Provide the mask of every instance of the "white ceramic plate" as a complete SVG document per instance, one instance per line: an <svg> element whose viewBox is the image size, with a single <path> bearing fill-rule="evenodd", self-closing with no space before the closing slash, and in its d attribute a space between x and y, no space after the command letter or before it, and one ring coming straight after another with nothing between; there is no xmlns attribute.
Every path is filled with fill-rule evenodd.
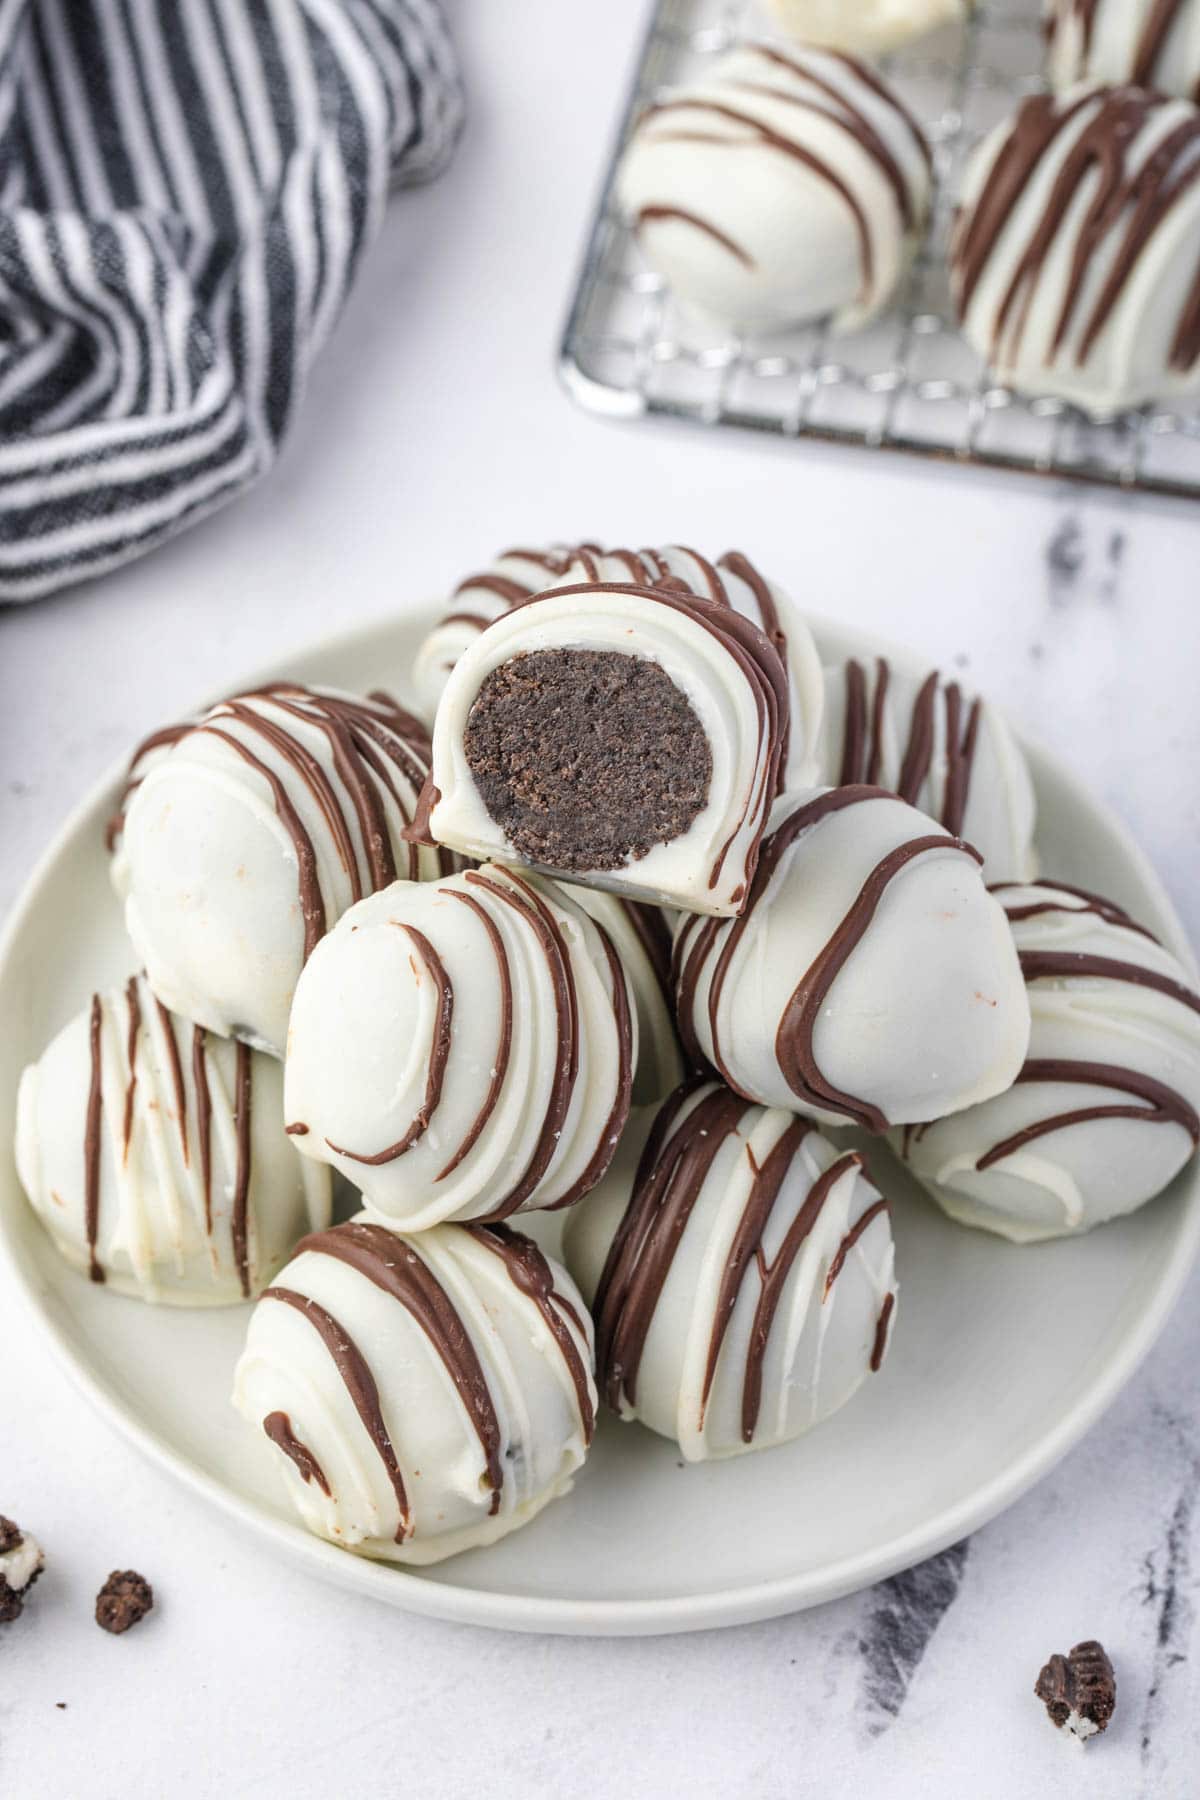
<svg viewBox="0 0 1200 1800"><path fill-rule="evenodd" d="M1200 1231L1200 1177L1194 1164L1153 1206L1077 1241L1020 1249L950 1223L898 1178L893 1185L901 1301L887 1367L840 1415L794 1446L724 1464L686 1468L666 1441L607 1418L573 1494L502 1544L414 1573L357 1558L307 1535L286 1511L271 1462L226 1399L248 1309L191 1312L151 1308L94 1288L60 1263L21 1194L12 1160L14 1097L20 1070L98 985L126 976L133 963L108 880L101 838L120 770L69 819L31 879L0 946L0 1240L51 1346L92 1403L141 1449L270 1545L316 1573L404 1608L457 1620L521 1629L610 1634L691 1630L771 1616L825 1601L873 1582L934 1553L990 1519L1054 1465L1111 1402L1158 1334L1189 1270ZM1157 879L1117 822L1056 763L1031 751L1040 808L1039 842L1045 871L1113 896L1192 962L1181 928ZM384 684L403 696L410 659L431 618L416 613L298 654L267 673L361 689ZM827 657L880 649L829 623L815 625Z"/></svg>

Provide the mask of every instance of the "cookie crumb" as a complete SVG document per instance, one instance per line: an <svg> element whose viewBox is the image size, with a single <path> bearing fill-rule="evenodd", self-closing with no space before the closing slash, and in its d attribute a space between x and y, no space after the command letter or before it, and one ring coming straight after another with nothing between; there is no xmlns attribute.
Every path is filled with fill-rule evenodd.
<svg viewBox="0 0 1200 1800"><path fill-rule="evenodd" d="M67 1710L68 1703L64 1702L56 1702L55 1705L56 1709L61 1710Z"/></svg>
<svg viewBox="0 0 1200 1800"><path fill-rule="evenodd" d="M28 1592L38 1578L44 1566L44 1554L37 1542L7 1517L0 1515L0 1625L13 1622L21 1615Z"/></svg>
<svg viewBox="0 0 1200 1800"><path fill-rule="evenodd" d="M1052 1723L1059 1728L1065 1728L1080 1743L1104 1731L1112 1718L1116 1700L1116 1682L1112 1663L1099 1641L1088 1640L1074 1646L1066 1656L1053 1655L1040 1671L1034 1692L1044 1703Z"/></svg>
<svg viewBox="0 0 1200 1800"><path fill-rule="evenodd" d="M151 1585L137 1571L112 1571L97 1597L95 1609L96 1622L103 1629L113 1634L121 1634L141 1620L153 1607L153 1591Z"/></svg>

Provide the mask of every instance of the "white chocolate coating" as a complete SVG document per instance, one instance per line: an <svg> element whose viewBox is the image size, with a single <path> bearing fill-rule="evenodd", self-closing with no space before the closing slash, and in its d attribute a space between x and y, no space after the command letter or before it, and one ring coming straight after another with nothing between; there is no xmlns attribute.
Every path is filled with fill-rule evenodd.
<svg viewBox="0 0 1200 1800"><path fill-rule="evenodd" d="M1035 851L1036 799L1026 760L1004 717L988 701L965 694L957 682L935 673L918 678L878 658L861 662L855 659L826 669L819 786L868 781L891 790L971 844L983 857L988 883L1029 879L1037 872Z"/></svg>
<svg viewBox="0 0 1200 1800"><path fill-rule="evenodd" d="M366 698L282 685L222 703L134 759L123 819L117 821L113 882L125 903L125 924L154 991L171 1009L221 1035L234 1035L281 1056L292 994L310 946L356 899L402 874L429 879L454 865L434 852L418 852L401 838L427 770L428 742L424 727L383 695Z"/></svg>
<svg viewBox="0 0 1200 1800"><path fill-rule="evenodd" d="M927 145L917 124L890 89L866 66L827 50L745 44L716 60L695 85L669 94L646 111L626 147L618 177L618 201L637 232L644 255L680 299L721 321L750 328L773 328L829 316L834 332L856 330L888 306L910 261L930 203L930 165Z"/></svg>
<svg viewBox="0 0 1200 1800"><path fill-rule="evenodd" d="M16 1160L26 1195L63 1257L83 1273L93 1268L112 1290L154 1302L185 1306L232 1304L261 1290L304 1232L327 1224L332 1204L329 1172L299 1158L283 1129L282 1071L275 1060L194 1027L158 1006L143 976L99 996L66 1026L22 1077L18 1097Z"/></svg>
<svg viewBox="0 0 1200 1800"><path fill-rule="evenodd" d="M360 1188L372 1210L406 1230L571 1204L603 1174L627 1116L638 1028L625 971L603 932L554 882L491 865L431 883L398 883L352 908L313 953L299 982L292 1014L285 1077L285 1117L303 1154L334 1165Z"/></svg>
<svg viewBox="0 0 1200 1800"><path fill-rule="evenodd" d="M942 26L964 20L970 11L971 0L769 0L770 8L784 30L802 42L838 50L870 54L887 52Z"/></svg>
<svg viewBox="0 0 1200 1800"><path fill-rule="evenodd" d="M425 719L432 723L445 684L458 659L480 632L514 604L561 582L571 555L564 545L543 548L505 550L486 570L468 576L455 588L445 615L423 641L413 665L412 682Z"/></svg>
<svg viewBox="0 0 1200 1800"><path fill-rule="evenodd" d="M1181 963L1110 903L1045 881L1035 885L1006 887L1000 892L1027 973L1033 1025L1024 1075L1009 1091L953 1117L898 1135L897 1145L915 1175L950 1216L1022 1243L1081 1232L1138 1208L1164 1189L1194 1152L1200 1102L1200 998ZM1066 964L1046 972L1045 957L1066 958ZM1096 1117L1112 1106L1132 1116Z"/></svg>
<svg viewBox="0 0 1200 1800"><path fill-rule="evenodd" d="M935 822L879 788L848 787L779 802L745 914L737 921L683 920L674 946L681 1033L739 1094L832 1123L854 1121L870 1129L943 1116L1005 1090L1020 1069L1029 1037L1029 1007L1004 911L985 888L977 859Z"/></svg>
<svg viewBox="0 0 1200 1800"><path fill-rule="evenodd" d="M983 141L968 163L951 254L952 281L963 333L1000 381L1024 393L1060 397L1096 415L1195 393L1200 386L1200 286L1195 247L1200 238L1200 185L1191 178L1200 155L1200 110L1182 100L1165 100L1133 90L1082 87L1059 96L1034 96ZM1169 138L1172 142L1154 176L1145 173Z"/></svg>
<svg viewBox="0 0 1200 1800"><path fill-rule="evenodd" d="M1047 41L1046 74L1052 86L1062 90L1083 81L1099 81L1115 85L1129 83L1193 101L1200 99L1200 3L1196 0L1044 0Z"/></svg>
<svg viewBox="0 0 1200 1800"><path fill-rule="evenodd" d="M771 644L733 611L668 590L588 583L542 596L497 621L463 654L448 682L434 724L431 784L436 798L427 822L434 841L477 857L525 861L488 810L467 759L464 738L473 706L487 677L514 659L541 650L581 650L639 657L658 665L690 704L712 752L712 774L705 802L684 831L618 866L594 870L546 870L576 882L695 911L734 914L744 897L763 826L777 787L783 742L779 711L787 708L786 672ZM723 634L740 629L740 639Z"/></svg>
<svg viewBox="0 0 1200 1800"><path fill-rule="evenodd" d="M894 1257L888 1210L854 1152L841 1153L812 1127L784 1110L757 1108L712 1081L686 1089L634 1119L608 1176L568 1220L564 1252L596 1319L598 1386L621 1414L675 1440L692 1463L772 1447L805 1433L845 1404L886 1355L895 1304Z"/></svg>
<svg viewBox="0 0 1200 1800"><path fill-rule="evenodd" d="M790 707L784 783L790 790L813 786L817 778L818 738L824 701L824 682L819 656L810 630L787 591L765 576L740 552L728 551L715 563L688 546L668 545L656 549L595 551L590 547L578 548L563 577L562 585L588 581L631 582L649 585L664 581L682 584L689 592L731 608L763 632L778 648L787 669Z"/></svg>
<svg viewBox="0 0 1200 1800"><path fill-rule="evenodd" d="M548 1502L567 1492L588 1451L595 1415L591 1322L565 1270L505 1228L442 1226L411 1237L392 1232L363 1216L308 1241L255 1308L235 1378L233 1404L275 1455L290 1501L309 1530L348 1550L395 1562L426 1564L495 1540L529 1522Z"/></svg>
<svg viewBox="0 0 1200 1800"><path fill-rule="evenodd" d="M679 1085L684 1075L684 1061L675 1024L670 974L673 917L656 907L627 900L601 891L563 883L560 888L606 931L628 976L636 1013L638 1046L632 1093L634 1105L646 1105L665 1097Z"/></svg>
<svg viewBox="0 0 1200 1800"><path fill-rule="evenodd" d="M0 1552L0 1579L13 1593L22 1594L42 1570L45 1564L44 1552L36 1540L27 1533L22 1533L21 1541L8 1551Z"/></svg>

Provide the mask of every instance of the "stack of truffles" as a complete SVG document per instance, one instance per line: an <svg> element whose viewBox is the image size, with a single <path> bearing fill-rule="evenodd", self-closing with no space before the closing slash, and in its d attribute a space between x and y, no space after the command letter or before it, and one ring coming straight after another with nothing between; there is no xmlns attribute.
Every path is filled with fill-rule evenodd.
<svg viewBox="0 0 1200 1800"><path fill-rule="evenodd" d="M406 679L431 717L433 732L387 697L279 684L233 698L150 739L136 754L108 832L114 878L141 973L89 1000L22 1079L17 1160L29 1199L63 1257L106 1290L179 1306L255 1301L233 1387L252 1453L273 1458L303 1523L346 1550L425 1563L501 1538L566 1490L589 1454L600 1404L674 1441L692 1462L793 1441L841 1407L884 1366L899 1312L887 1178L899 1156L949 1215L1022 1241L1080 1232L1144 1203L1173 1179L1200 1137L1200 1003L1178 961L1118 905L1037 873L1034 793L1021 751L995 709L954 682L866 657L826 668L789 597L742 555L586 546L511 551L461 584ZM563 1210L565 1268L512 1221ZM334 1175L355 1196L333 1224Z"/></svg>
<svg viewBox="0 0 1200 1800"><path fill-rule="evenodd" d="M1030 96L971 152L960 186L948 254L950 283L960 328L996 380L1025 395L1055 397L1096 416L1200 393L1200 0L1045 0L1045 92ZM936 158L925 134L888 80L860 58L970 14L969 0L772 0L780 25L801 42L743 43L711 60L700 80L657 94L636 123L620 165L617 197L647 260L683 304L738 332L763 333L823 320L835 334L863 328L895 301L930 217Z"/></svg>

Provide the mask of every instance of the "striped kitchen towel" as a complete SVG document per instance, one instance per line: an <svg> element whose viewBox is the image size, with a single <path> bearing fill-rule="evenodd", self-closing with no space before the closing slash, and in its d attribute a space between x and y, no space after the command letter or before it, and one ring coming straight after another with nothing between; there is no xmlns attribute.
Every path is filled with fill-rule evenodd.
<svg viewBox="0 0 1200 1800"><path fill-rule="evenodd" d="M269 467L303 393L308 369L335 321L361 258L379 225L389 183L434 175L450 154L462 119L455 60L437 0L0 0L0 600L22 601L121 564L228 501Z"/></svg>

